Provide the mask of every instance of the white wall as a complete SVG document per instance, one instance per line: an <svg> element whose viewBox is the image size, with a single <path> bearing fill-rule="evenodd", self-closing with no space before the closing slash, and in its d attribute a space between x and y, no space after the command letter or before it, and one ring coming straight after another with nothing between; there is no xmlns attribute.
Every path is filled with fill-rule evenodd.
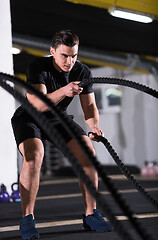
<svg viewBox="0 0 158 240"><path fill-rule="evenodd" d="M158 129L157 125L158 113L158 100L153 97L134 89L127 87L122 87L122 105L120 111L115 109L111 110L106 109L106 110L100 113L100 127L104 132L106 137L109 141L123 162L128 165L133 165L137 166L141 168L145 160L151 161L157 159L158 159L158 149L157 145L158 141ZM158 81L150 74L143 74L133 73L130 71L126 71L113 69L108 67L98 68L92 69L93 77L111 77L127 79L133 81L146 85L155 89L158 91ZM107 164L110 165L115 163L105 148L102 143L93 143L97 153L98 160L103 164ZM81 108L79 103L76 98L70 106L68 113L75 113L75 120L85 128L88 133L89 129L84 125ZM94 88L100 86L101 88L105 86L99 84L94 84Z"/></svg>
<svg viewBox="0 0 158 240"><path fill-rule="evenodd" d="M6 185L8 192L11 192L11 184L17 181L17 153L15 143L11 126L11 119L12 115L15 110L15 103L14 98L1 87L0 88L0 110L1 114L0 121L0 184L3 183ZM0 33L1 37L0 38L0 71L9 74L13 75L13 61L11 51L12 42L11 31L11 27L10 4L10 0L1 0L0 5Z"/></svg>
<svg viewBox="0 0 158 240"><path fill-rule="evenodd" d="M126 163L133 163L138 166L142 167L145 160L152 161L158 159L158 150L157 146L158 140L158 129L157 125L158 113L158 100L150 95L140 92L140 91L127 88L124 88L123 101L122 109L121 114L121 122L125 141L125 145L123 148L123 158ZM124 78L140 83L157 90L158 92L158 79L156 80L153 75L149 74L148 75L144 74L139 74L133 73L132 75L127 72L124 73Z"/></svg>

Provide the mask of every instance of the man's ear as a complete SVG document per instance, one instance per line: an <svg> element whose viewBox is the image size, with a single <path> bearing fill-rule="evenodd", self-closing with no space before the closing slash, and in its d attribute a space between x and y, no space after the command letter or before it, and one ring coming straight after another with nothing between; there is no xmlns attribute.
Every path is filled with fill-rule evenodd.
<svg viewBox="0 0 158 240"><path fill-rule="evenodd" d="M50 47L50 52L53 57L54 55L54 51L56 50L52 47Z"/></svg>

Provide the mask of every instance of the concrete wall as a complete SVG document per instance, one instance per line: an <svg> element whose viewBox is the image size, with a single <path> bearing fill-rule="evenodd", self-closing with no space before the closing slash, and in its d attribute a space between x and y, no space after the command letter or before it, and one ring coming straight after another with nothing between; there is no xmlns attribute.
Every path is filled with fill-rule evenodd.
<svg viewBox="0 0 158 240"><path fill-rule="evenodd" d="M0 86L0 113L1 111L0 118L0 184L3 183L6 185L8 192L11 192L11 184L17 181L17 154L14 137L12 132L10 119L12 115L15 110L15 102L13 97L3 89ZM10 3L10 0L1 0L0 7L0 36L1 34L0 41L0 71L9 74L13 74L13 61L11 51L12 44L11 29Z"/></svg>

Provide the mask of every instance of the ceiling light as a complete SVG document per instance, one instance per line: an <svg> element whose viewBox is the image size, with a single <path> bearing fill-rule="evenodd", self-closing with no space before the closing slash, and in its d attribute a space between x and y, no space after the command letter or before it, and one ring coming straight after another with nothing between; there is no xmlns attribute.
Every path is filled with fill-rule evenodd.
<svg viewBox="0 0 158 240"><path fill-rule="evenodd" d="M140 22L145 23L149 23L153 21L154 17L151 15L140 13L133 11L125 9L114 7L112 7L108 9L108 11L112 16L121 18L131 20Z"/></svg>
<svg viewBox="0 0 158 240"><path fill-rule="evenodd" d="M21 51L21 49L16 47L12 47L11 49L11 53L14 54L19 54Z"/></svg>

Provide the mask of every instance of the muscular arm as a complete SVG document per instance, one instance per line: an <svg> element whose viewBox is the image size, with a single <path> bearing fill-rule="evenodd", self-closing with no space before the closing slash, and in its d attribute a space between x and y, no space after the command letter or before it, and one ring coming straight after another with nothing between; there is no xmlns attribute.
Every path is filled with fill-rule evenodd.
<svg viewBox="0 0 158 240"><path fill-rule="evenodd" d="M67 85L51 93L47 93L47 90L45 85L43 84L34 84L33 86L38 89L38 90L44 94L56 105L61 101L67 96L68 97L72 97L81 93L83 89L78 86L78 82L72 82ZM27 95L26 93L29 102L40 111L43 112L43 111L47 111L49 110L48 106L43 103L39 98L32 94L28 92L27 91Z"/></svg>
<svg viewBox="0 0 158 240"><path fill-rule="evenodd" d="M99 125L99 115L98 110L96 105L94 93L92 93L88 94L80 95L81 106L82 106L84 117L86 124L88 125L92 132L97 133L99 135L103 135L103 132L100 130ZM90 134L90 138L94 140L95 140L93 136L91 135Z"/></svg>

